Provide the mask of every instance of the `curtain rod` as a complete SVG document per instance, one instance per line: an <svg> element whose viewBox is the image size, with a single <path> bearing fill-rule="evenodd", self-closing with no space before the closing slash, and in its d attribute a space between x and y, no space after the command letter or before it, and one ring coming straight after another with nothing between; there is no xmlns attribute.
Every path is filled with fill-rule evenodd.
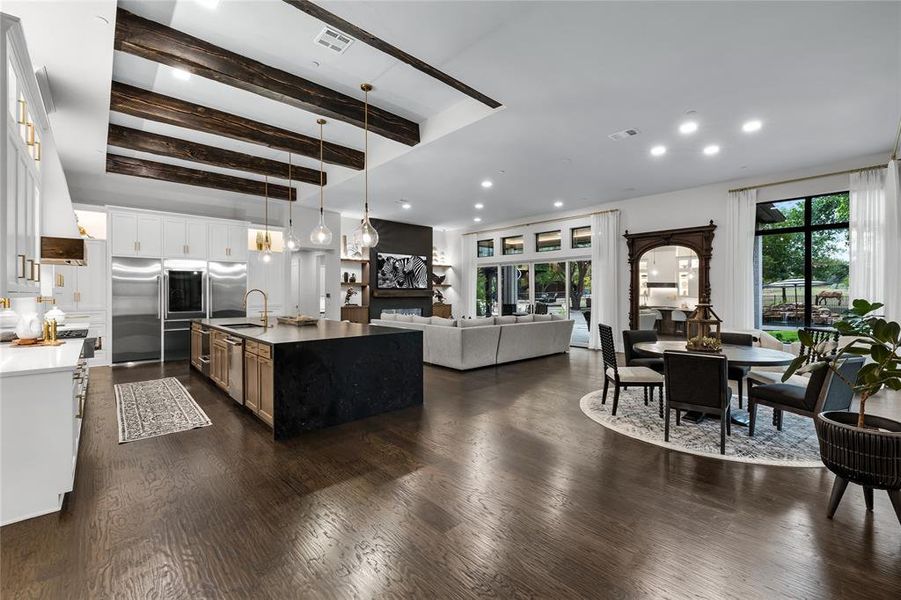
<svg viewBox="0 0 901 600"><path fill-rule="evenodd" d="M875 165L853 169L839 171L817 175L803 177L750 186L732 189L728 190L729 193L739 192L754 189L764 188L816 179L839 175L849 174L867 170L881 168L886 169L887 165L886 164Z"/></svg>
<svg viewBox="0 0 901 600"><path fill-rule="evenodd" d="M562 216L557 218L541 220L532 222L492 228L469 232L462 235L477 234L482 234L516 228L525 227L546 223L564 221L566 220L582 218L596 214L601 214L615 212L619 212L619 209L607 209L609 210L596 211L568 216Z"/></svg>

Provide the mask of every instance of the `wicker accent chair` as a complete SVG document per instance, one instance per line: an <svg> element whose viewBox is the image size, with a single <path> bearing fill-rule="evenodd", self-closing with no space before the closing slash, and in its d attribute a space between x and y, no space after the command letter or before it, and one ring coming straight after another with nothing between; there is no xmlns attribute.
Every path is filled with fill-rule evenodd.
<svg viewBox="0 0 901 600"><path fill-rule="evenodd" d="M720 453L725 455L725 438L727 434L731 436L731 400L732 392L728 385L727 360L724 355L669 351L665 351L664 356L666 391L665 420L665 441L669 442L670 418L670 410L676 410L676 424L681 426L681 411L695 411L720 416Z"/></svg>
<svg viewBox="0 0 901 600"><path fill-rule="evenodd" d="M652 401L654 389L659 388L660 393L659 404L659 411L661 418L663 414L663 392L664 376L644 366L634 366L618 367L612 329L609 325L599 324L599 328L605 372L602 404L605 404L610 383L614 385L613 405L611 414L615 417L618 406L620 388L637 387L643 388L645 405Z"/></svg>

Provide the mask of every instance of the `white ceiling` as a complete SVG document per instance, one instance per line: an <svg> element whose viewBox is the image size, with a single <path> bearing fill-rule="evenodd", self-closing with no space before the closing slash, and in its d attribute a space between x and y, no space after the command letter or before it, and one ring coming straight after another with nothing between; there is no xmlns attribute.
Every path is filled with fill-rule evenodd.
<svg viewBox="0 0 901 600"><path fill-rule="evenodd" d="M890 150L901 107L901 3L814 2L786 3L444 2L321 2L324 7L504 103L505 108L493 111L415 70L356 41L343 56L332 55L311 42L323 25L280 0L221 1L215 11L194 0L147 2L126 0L122 7L222 46L358 97L360 81L374 82L373 103L423 123L423 143L413 148L372 135L371 203L375 215L449 228L471 226L475 202L485 202L482 225L549 212L555 199L564 200L564 210L738 178L762 176ZM75 200L113 203L124 179L132 193L144 193L151 208L155 199L191 195L238 204L263 202L253 197L103 173L107 121L284 160L284 152L107 112L112 78L315 136L315 115L195 76L188 83L174 78L169 68L112 50L116 2L6 2L3 9L22 18L35 66L47 65L58 111L50 116ZM325 198L330 209L359 212L362 175L341 167L327 166L330 181ZM326 139L362 148L361 130L330 119ZM675 130L687 110L696 110L701 129L688 139ZM642 130L639 136L616 143L607 138L608 133L632 127ZM741 133L740 126L748 118L761 118L764 129L753 135ZM710 142L723 148L717 157L703 157L699 150ZM650 158L648 149L659 143L669 147L665 157ZM406 212L395 202L402 197L414 205ZM478 186L485 177L496 183L489 191ZM307 186L304 203L313 204L314 191ZM250 178L250 174L209 168Z"/></svg>

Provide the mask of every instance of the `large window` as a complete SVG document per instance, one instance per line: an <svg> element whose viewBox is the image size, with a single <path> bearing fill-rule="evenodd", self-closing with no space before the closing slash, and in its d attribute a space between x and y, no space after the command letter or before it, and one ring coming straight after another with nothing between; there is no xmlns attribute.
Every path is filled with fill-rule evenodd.
<svg viewBox="0 0 901 600"><path fill-rule="evenodd" d="M558 229L557 231L544 232L536 234L536 251L539 252L556 251L561 249L561 233Z"/></svg>
<svg viewBox="0 0 901 600"><path fill-rule="evenodd" d="M795 329L808 326L829 327L848 310L849 244L849 195L846 191L832 194L757 204L756 276L758 289L757 316L758 324L786 342L796 339Z"/></svg>
<svg viewBox="0 0 901 600"><path fill-rule="evenodd" d="M494 266L487 267L478 267L477 272L476 299L476 311L478 317L493 316L498 314L498 267Z"/></svg>
<svg viewBox="0 0 901 600"><path fill-rule="evenodd" d="M494 256L494 239L488 239L486 240L479 240L477 243L477 256L481 258L482 257L490 257Z"/></svg>
<svg viewBox="0 0 901 600"><path fill-rule="evenodd" d="M503 300L501 304L501 315L526 314L531 310L530 281L529 273L530 269L528 263L519 265L505 265L501 267L502 287Z"/></svg>
<svg viewBox="0 0 901 600"><path fill-rule="evenodd" d="M573 249L586 248L591 248L591 229L590 225L585 227L571 228L571 246Z"/></svg>
<svg viewBox="0 0 901 600"><path fill-rule="evenodd" d="M502 251L503 255L512 255L523 254L524 250L524 239L522 235L507 237L502 238Z"/></svg>

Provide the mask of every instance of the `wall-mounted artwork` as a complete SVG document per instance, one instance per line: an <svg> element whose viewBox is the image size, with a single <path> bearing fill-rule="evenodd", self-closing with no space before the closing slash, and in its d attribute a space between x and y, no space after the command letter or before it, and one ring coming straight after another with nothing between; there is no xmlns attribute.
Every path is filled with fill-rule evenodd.
<svg viewBox="0 0 901 600"><path fill-rule="evenodd" d="M428 290L428 265L426 256L383 253L377 253L377 289Z"/></svg>

